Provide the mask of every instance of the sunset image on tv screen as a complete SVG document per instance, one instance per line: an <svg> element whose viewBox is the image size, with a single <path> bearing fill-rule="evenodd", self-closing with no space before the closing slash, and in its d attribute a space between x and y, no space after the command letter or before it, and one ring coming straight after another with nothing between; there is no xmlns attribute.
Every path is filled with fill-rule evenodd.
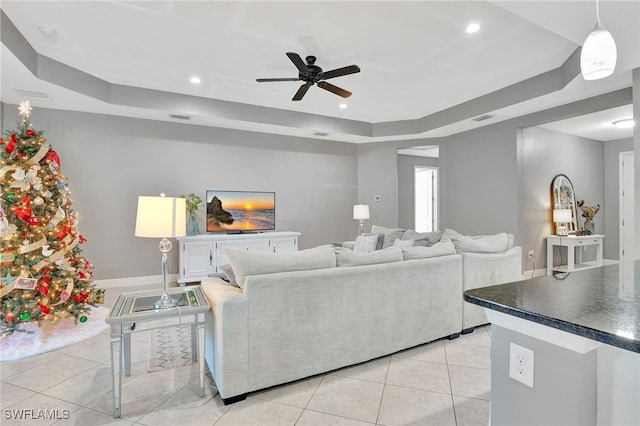
<svg viewBox="0 0 640 426"><path fill-rule="evenodd" d="M225 191L217 191L209 190L206 194L207 218L207 232L274 230L275 228L275 193L269 192Z"/></svg>

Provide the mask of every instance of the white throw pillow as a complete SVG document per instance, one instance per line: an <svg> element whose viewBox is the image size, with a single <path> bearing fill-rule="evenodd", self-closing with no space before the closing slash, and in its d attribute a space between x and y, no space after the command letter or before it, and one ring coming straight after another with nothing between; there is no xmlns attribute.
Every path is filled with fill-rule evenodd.
<svg viewBox="0 0 640 426"><path fill-rule="evenodd" d="M226 282L227 281L232 285L238 287L240 287L237 282L235 276L232 266L228 263L227 264L221 265L219 268L222 272L226 278Z"/></svg>
<svg viewBox="0 0 640 426"><path fill-rule="evenodd" d="M379 238L379 234L370 234L368 235L361 235L356 238L354 246L352 251L357 251L368 252L375 251L378 245Z"/></svg>
<svg viewBox="0 0 640 426"><path fill-rule="evenodd" d="M391 247L386 249L369 252L359 252L340 247L334 247L337 265L339 267L343 267L385 263L398 262L403 260L402 249L395 247Z"/></svg>
<svg viewBox="0 0 640 426"><path fill-rule="evenodd" d="M404 260L411 260L428 258L456 254L456 250L452 241L448 240L446 241L438 242L429 247L420 246L416 246L404 249L403 250L403 256Z"/></svg>
<svg viewBox="0 0 640 426"><path fill-rule="evenodd" d="M325 245L309 249L292 252L276 253L252 251L230 248L224 251L233 269L238 285L243 289L247 276L271 273L330 268L336 266L336 257L332 246Z"/></svg>
<svg viewBox="0 0 640 426"><path fill-rule="evenodd" d="M393 247L398 247L402 249L408 248L413 246L415 242L416 241L412 239L402 240L396 238L396 239L393 244Z"/></svg>

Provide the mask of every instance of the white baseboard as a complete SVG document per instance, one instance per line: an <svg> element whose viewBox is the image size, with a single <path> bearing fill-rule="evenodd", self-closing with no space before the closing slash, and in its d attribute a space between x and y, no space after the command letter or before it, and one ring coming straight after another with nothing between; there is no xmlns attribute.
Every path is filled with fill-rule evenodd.
<svg viewBox="0 0 640 426"><path fill-rule="evenodd" d="M128 277L114 279L94 280L93 283L99 288L109 288L132 287L157 284L160 287L162 287L162 275L156 275L152 276ZM167 285L172 287L177 285L178 274L168 274L167 279Z"/></svg>
<svg viewBox="0 0 640 426"><path fill-rule="evenodd" d="M534 277L538 277L545 276L546 274L546 268L544 269L538 269L534 270L524 271L522 275L522 280L525 280L530 279Z"/></svg>

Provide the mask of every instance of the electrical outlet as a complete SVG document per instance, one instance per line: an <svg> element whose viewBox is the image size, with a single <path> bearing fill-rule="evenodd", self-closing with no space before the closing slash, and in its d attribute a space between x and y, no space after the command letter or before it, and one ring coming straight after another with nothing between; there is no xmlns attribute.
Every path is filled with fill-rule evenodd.
<svg viewBox="0 0 640 426"><path fill-rule="evenodd" d="M534 250L529 250L528 253L528 257L529 259L533 259L535 255L534 254Z"/></svg>
<svg viewBox="0 0 640 426"><path fill-rule="evenodd" d="M533 388L534 368L534 352L531 350L510 342L509 369L509 376L515 380Z"/></svg>

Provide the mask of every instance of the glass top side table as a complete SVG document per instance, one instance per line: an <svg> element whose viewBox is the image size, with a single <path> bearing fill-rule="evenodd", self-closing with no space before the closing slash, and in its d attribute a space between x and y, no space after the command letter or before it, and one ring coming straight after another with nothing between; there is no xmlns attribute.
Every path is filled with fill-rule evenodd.
<svg viewBox="0 0 640 426"><path fill-rule="evenodd" d="M110 325L113 413L116 418L121 416L122 392L122 377L131 375L131 333L156 329L176 325L191 325L192 360L199 362L200 395L204 397L204 335L205 315L210 307L199 286L190 286L185 288L171 288L167 291L177 306L169 309L154 309L154 303L162 293L162 289L121 293L113 305L105 321Z"/></svg>

